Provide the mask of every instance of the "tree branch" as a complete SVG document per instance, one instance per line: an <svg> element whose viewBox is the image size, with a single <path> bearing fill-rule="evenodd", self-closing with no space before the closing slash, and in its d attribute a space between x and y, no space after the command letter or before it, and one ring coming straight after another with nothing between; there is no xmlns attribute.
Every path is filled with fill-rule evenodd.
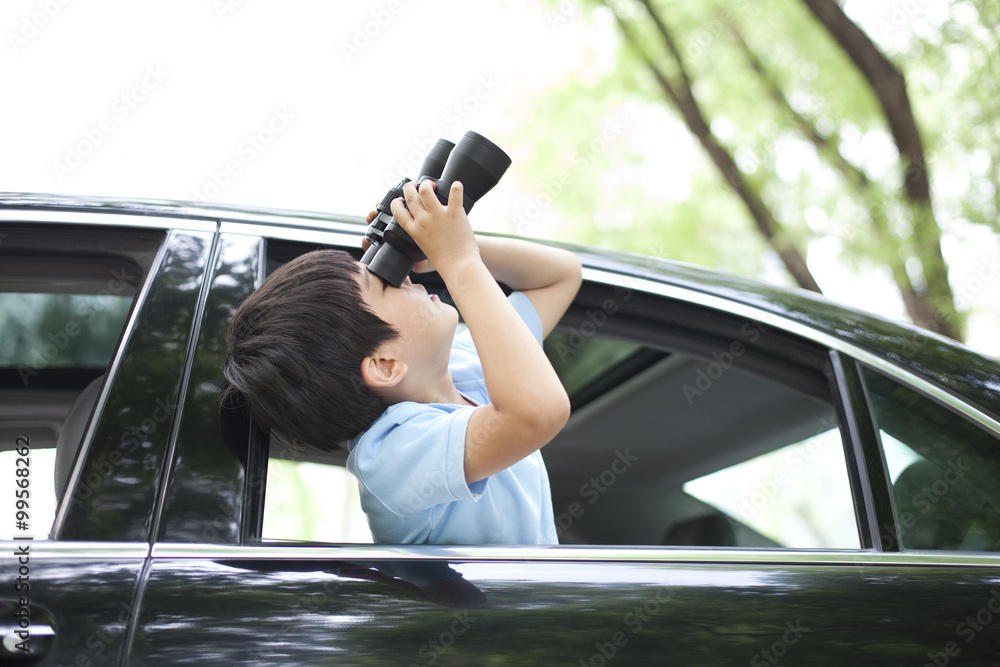
<svg viewBox="0 0 1000 667"><path fill-rule="evenodd" d="M903 75L881 52L867 34L848 17L834 0L802 0L855 64L871 86L884 112L892 135L904 162L906 196L915 201L930 201L930 190L922 141L909 100Z"/></svg>
<svg viewBox="0 0 1000 667"><path fill-rule="evenodd" d="M814 144L818 153L837 169L865 203L873 231L880 247L897 248L901 242L893 232L886 214L884 198L862 170L847 160L840 152L834 134L834 141L820 133L814 122L795 110L775 77L758 57L736 25L728 23L729 30L743 53L751 69L758 75L771 98L783 113L791 119L795 127ZM908 315L914 322L927 321L933 313L923 296L916 289L906 270L904 255L892 251L885 260L899 291Z"/></svg>
<svg viewBox="0 0 1000 667"><path fill-rule="evenodd" d="M870 85L882 108L903 163L904 179L904 200L910 212L913 234L914 256L920 261L927 292L918 296L930 302L925 309L925 317L913 320L916 324L960 340L962 327L955 305L940 242L940 229L933 212L929 179L922 140L908 96L904 76L881 52L868 35L849 18L835 0L802 0L854 63Z"/></svg>
<svg viewBox="0 0 1000 667"><path fill-rule="evenodd" d="M666 95L681 114L689 129L697 138L727 182L744 203L758 230L778 254L786 268L800 287L816 292L822 292L808 267L802 253L788 238L763 201L758 190L744 176L727 149L713 135L702 111L693 94L692 87L682 58L668 29L649 4L649 0L638 0L645 6L680 73L679 82L672 82L655 62L629 24L611 8L626 40L640 56Z"/></svg>

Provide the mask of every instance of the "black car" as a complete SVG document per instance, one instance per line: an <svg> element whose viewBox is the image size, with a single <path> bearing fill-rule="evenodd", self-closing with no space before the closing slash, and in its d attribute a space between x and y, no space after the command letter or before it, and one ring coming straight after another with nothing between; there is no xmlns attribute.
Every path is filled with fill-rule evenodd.
<svg viewBox="0 0 1000 667"><path fill-rule="evenodd" d="M584 286L545 348L570 393L574 413L562 433L542 450L548 467L561 545L552 547L372 544L342 454L285 450L251 422L218 408L225 332L234 309L276 266L317 247L341 247L359 254L363 220L297 212L168 202L0 193L0 468L5 522L0 570L0 627L3 665L556 665L999 664L1000 648L1000 363L943 338L805 293L660 259L575 248L584 265ZM418 278L447 299L442 282L429 273Z"/></svg>

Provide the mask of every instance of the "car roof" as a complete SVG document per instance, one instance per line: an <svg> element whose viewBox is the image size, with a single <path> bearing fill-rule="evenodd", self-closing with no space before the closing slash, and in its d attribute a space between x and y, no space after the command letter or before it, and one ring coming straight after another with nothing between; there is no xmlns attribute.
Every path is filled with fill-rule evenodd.
<svg viewBox="0 0 1000 667"><path fill-rule="evenodd" d="M542 241L575 251L588 268L650 283L670 286L750 307L827 334L864 350L963 398L996 421L1000 421L1000 362L952 340L919 328L837 302L809 291L765 282L761 280L667 259L571 244ZM364 223L362 217L267 207L116 197L0 192L0 209L80 211L84 212L243 222L361 233Z"/></svg>

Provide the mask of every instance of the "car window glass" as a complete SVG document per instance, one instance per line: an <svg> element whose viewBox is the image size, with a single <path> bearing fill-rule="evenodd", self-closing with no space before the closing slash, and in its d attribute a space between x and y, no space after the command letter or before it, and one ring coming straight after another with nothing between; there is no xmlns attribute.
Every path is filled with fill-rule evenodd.
<svg viewBox="0 0 1000 667"><path fill-rule="evenodd" d="M577 331L566 332L554 331L544 340L544 347L571 400L575 400L590 386L601 377L641 350L642 346L631 342L600 337L587 340L593 336L593 332L585 329L587 336Z"/></svg>
<svg viewBox="0 0 1000 667"><path fill-rule="evenodd" d="M113 270L99 291L88 281L51 271L51 279L40 275L9 281L0 280L0 371L3 375L3 431L9 444L26 445L30 456L19 456L16 450L0 452L0 478L20 481L18 469L28 478L27 497L21 499L28 512L27 524L18 524L15 503L5 504L0 510L0 521L7 526L27 525L27 529L37 540L48 536L57 506L54 476L56 442L67 413L83 387L99 378L113 356L133 301L134 288L114 279Z"/></svg>
<svg viewBox="0 0 1000 667"><path fill-rule="evenodd" d="M15 293L0 293L0 367L20 369L28 385L34 372L48 367L91 368L104 368L110 359L132 302L132 297L106 294L71 294Z"/></svg>
<svg viewBox="0 0 1000 667"><path fill-rule="evenodd" d="M995 453L1000 443L995 436L934 400L873 370L864 368L864 378L870 397L892 486L897 526L903 548L910 549L981 551L1000 551L1000 467L997 463Z"/></svg>

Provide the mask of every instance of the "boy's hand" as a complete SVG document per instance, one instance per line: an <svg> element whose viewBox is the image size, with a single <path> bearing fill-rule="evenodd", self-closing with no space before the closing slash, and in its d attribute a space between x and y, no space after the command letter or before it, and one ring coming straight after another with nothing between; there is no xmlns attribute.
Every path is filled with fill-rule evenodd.
<svg viewBox="0 0 1000 667"><path fill-rule="evenodd" d="M470 260L479 261L478 243L463 207L463 185L457 181L452 184L447 206L441 204L434 192L435 183L426 180L419 189L411 182L403 186L405 207L401 198L391 202L391 210L396 220L409 234L428 258L428 262L441 271Z"/></svg>
<svg viewBox="0 0 1000 667"><path fill-rule="evenodd" d="M411 271L415 273L421 273L430 272L435 270L433 264L428 260L424 260L419 262L415 263ZM370 225L378 215L378 211L376 209L372 209L367 215L365 224ZM366 252L371 244L366 237L362 237L362 252Z"/></svg>

